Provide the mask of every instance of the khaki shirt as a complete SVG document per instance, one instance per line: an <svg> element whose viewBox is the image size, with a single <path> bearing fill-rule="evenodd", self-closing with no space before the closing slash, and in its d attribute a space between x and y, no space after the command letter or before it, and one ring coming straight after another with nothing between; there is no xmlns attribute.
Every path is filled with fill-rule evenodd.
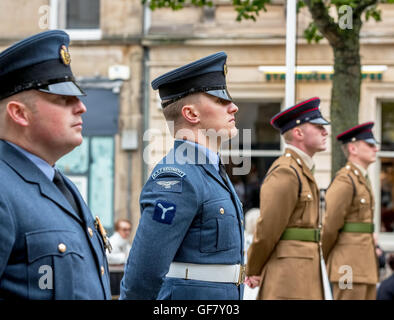
<svg viewBox="0 0 394 320"><path fill-rule="evenodd" d="M337 174L327 191L326 196L326 212L324 218L322 236L322 245L323 251L327 264L327 269L329 276L331 282L338 282L344 275L343 265L352 267L353 282L357 283L374 284L378 282L378 270L373 234L365 233L339 232L346 222L352 222L373 223L374 201L373 193L369 184L358 168L353 163L348 162Z"/></svg>
<svg viewBox="0 0 394 320"><path fill-rule="evenodd" d="M261 187L260 196L260 216L257 223L253 241L248 251L247 275L262 275L262 282L258 297L260 299L323 299L323 291L320 273L318 244L314 242L287 240L279 240L285 229L290 227L313 228L318 228L319 204L319 191L312 173L294 150L286 149L285 154L277 159L272 165Z"/></svg>

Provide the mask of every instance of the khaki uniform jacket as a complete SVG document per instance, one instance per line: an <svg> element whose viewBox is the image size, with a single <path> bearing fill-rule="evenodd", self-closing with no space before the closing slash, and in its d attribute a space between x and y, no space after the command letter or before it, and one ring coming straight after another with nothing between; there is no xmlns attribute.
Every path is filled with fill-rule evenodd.
<svg viewBox="0 0 394 320"><path fill-rule="evenodd" d="M373 234L365 233L339 232L346 222L352 222L373 223L374 199L372 191L366 179L356 167L352 163L348 162L337 174L327 191L326 196L326 212L324 218L322 237L322 245L323 251L327 265L328 274L331 282L337 282L348 272L341 266L348 266L352 267L353 283L376 284L378 281L378 270Z"/></svg>
<svg viewBox="0 0 394 320"><path fill-rule="evenodd" d="M253 241L248 251L247 275L261 275L263 279L257 299L323 299L323 289L321 280L318 243L314 242L287 240L279 240L285 229L290 227L303 228L317 228L319 211L319 191L312 173L294 150L286 149L284 154L273 163L261 187L260 198L260 216L257 223Z"/></svg>

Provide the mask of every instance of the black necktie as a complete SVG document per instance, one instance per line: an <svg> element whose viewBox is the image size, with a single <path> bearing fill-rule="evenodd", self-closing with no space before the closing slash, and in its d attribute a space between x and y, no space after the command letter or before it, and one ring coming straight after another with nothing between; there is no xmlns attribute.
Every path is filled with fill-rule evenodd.
<svg viewBox="0 0 394 320"><path fill-rule="evenodd" d="M55 174L53 180L54 184L55 184L70 204L74 210L75 212L79 214L79 209L74 197L71 192L66 185L62 177L58 171L56 170L55 169Z"/></svg>
<svg viewBox="0 0 394 320"><path fill-rule="evenodd" d="M224 181L226 185L227 186L228 186L227 175L226 171L225 166L222 162L220 158L219 159L219 173L222 178Z"/></svg>

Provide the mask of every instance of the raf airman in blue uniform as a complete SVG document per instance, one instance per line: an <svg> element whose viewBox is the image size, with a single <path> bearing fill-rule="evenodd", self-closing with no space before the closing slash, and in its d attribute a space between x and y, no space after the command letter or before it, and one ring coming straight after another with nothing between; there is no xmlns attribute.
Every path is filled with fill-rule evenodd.
<svg viewBox="0 0 394 320"><path fill-rule="evenodd" d="M238 110L226 89L226 53L219 52L169 72L159 77L152 82L153 89L158 89L162 102L163 112L168 124L173 121L175 141L174 147L153 170L140 195L141 218L121 283L121 299L191 299L224 299L233 300L242 299L243 291L243 212L241 204L227 175L218 153L217 141L221 142L234 136L237 132L234 115ZM207 133L209 129L218 133L213 140Z"/></svg>
<svg viewBox="0 0 394 320"><path fill-rule="evenodd" d="M82 142L82 121L81 116L87 109L77 96L85 95L75 81L70 65L71 59L68 51L69 37L64 31L52 30L35 35L17 43L0 53L0 237L0 299L111 299L105 245L109 246L99 219L94 221L92 214L74 184L56 169L55 162Z"/></svg>

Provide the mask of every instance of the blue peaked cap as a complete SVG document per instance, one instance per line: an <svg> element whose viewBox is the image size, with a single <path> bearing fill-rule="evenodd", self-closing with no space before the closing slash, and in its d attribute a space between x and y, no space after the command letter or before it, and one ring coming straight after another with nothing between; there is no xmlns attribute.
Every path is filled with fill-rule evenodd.
<svg viewBox="0 0 394 320"><path fill-rule="evenodd" d="M29 37L14 44L0 53L0 100L25 90L35 89L41 91L54 94L77 96L86 95L76 82L70 66L71 59L68 51L69 37L64 31L58 30L50 30Z"/></svg>
<svg viewBox="0 0 394 320"><path fill-rule="evenodd" d="M227 89L226 82L227 67L226 62L227 56L225 52L218 52L178 68L162 75L152 81L151 85L154 90L159 90L159 94L162 101L162 106L163 108L176 101L188 95L198 92L203 92L223 99L229 101L233 101Z"/></svg>

